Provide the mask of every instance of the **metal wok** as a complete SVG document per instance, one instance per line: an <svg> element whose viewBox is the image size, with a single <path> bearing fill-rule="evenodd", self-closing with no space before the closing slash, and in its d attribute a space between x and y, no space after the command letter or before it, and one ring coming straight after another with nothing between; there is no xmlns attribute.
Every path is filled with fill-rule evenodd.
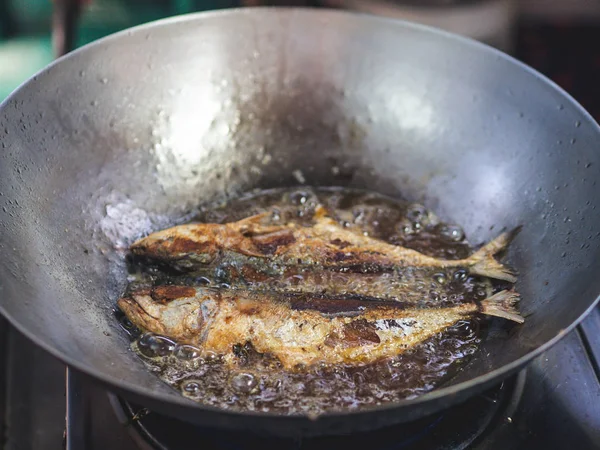
<svg viewBox="0 0 600 450"><path fill-rule="evenodd" d="M20 331L67 364L102 381L107 387L154 410L200 424L286 435L353 432L411 420L464 400L512 374L571 330L593 306L600 291L600 174L600 128L574 100L541 75L491 48L453 35L402 22L341 12L294 9L252 9L199 14L159 22L116 34L66 56L31 79L2 104L0 112L0 310ZM501 228L524 225L507 258L519 272L525 325L490 335L472 364L445 386L419 398L360 411L325 415L317 420L264 414L230 412L193 404L158 380L133 354L111 311L126 282L124 257L126 246L135 238L179 221L202 203L252 189L298 184L300 178L308 184L364 187L425 204L447 220L463 225L471 242L478 243L494 237Z"/></svg>

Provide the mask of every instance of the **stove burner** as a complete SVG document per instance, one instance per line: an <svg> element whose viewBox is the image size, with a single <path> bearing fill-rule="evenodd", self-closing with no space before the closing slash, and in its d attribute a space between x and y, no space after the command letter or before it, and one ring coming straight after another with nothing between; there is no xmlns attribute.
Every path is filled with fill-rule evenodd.
<svg viewBox="0 0 600 450"><path fill-rule="evenodd" d="M334 448L374 448L384 450L465 449L481 437L499 421L505 420L517 406L525 380L525 370L518 375L460 405L423 419L413 422L369 432L343 436L331 436L315 438L295 439L271 438L244 433L239 433L198 427L151 411L110 394L110 400L120 422L127 427L141 450L180 450L197 449L200 442L202 448L208 450L242 450L250 448L278 448L322 450Z"/></svg>

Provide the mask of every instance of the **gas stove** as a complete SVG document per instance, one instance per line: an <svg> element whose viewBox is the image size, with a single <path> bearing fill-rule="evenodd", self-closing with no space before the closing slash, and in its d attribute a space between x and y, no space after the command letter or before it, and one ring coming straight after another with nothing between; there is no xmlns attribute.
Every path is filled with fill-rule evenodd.
<svg viewBox="0 0 600 450"><path fill-rule="evenodd" d="M3 425L4 446L6 450L45 449L92 450L157 450L170 449L242 450L251 448L276 449L324 449L358 446L387 450L464 449L479 450L508 449L575 448L583 450L600 448L600 308L596 308L579 327L517 375L458 406L412 423L360 434L305 439L287 440L201 428L155 413L108 392L87 376L66 368L63 364L36 347L4 322L0 326L4 344L1 353L3 364L0 417Z"/></svg>

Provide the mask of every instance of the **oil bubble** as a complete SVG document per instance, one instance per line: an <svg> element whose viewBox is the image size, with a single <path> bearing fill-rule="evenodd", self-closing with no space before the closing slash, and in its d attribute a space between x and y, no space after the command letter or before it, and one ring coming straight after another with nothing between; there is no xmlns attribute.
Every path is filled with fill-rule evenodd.
<svg viewBox="0 0 600 450"><path fill-rule="evenodd" d="M199 358L201 354L201 350L191 345L184 344L182 345L177 345L174 350L173 355L179 359L185 361L192 361Z"/></svg>
<svg viewBox="0 0 600 450"><path fill-rule="evenodd" d="M205 361L209 363L211 363L219 361L221 358L217 353L210 351L206 352L205 351L204 357Z"/></svg>
<svg viewBox="0 0 600 450"><path fill-rule="evenodd" d="M433 277L434 281L439 284L442 285L446 283L447 279L446 275L443 273L436 273Z"/></svg>
<svg viewBox="0 0 600 450"><path fill-rule="evenodd" d="M400 224L400 229L402 234L406 235L410 235L415 234L416 231L412 223L411 223L404 222Z"/></svg>
<svg viewBox="0 0 600 450"><path fill-rule="evenodd" d="M210 279L206 277L201 276L195 279L195 284L199 285L200 286L207 286L211 284L211 280Z"/></svg>
<svg viewBox="0 0 600 450"><path fill-rule="evenodd" d="M258 382L256 378L253 374L247 373L242 372L237 374L232 377L231 382L232 387L237 391L243 393L249 393L257 386Z"/></svg>
<svg viewBox="0 0 600 450"><path fill-rule="evenodd" d="M427 219L428 213L426 208L419 204L412 204L407 210L406 215L408 219L412 221L417 223L422 222Z"/></svg>
<svg viewBox="0 0 600 450"><path fill-rule="evenodd" d="M459 269L453 274L453 278L455 281L462 282L466 281L467 277L467 271L464 269Z"/></svg>
<svg viewBox="0 0 600 450"><path fill-rule="evenodd" d="M451 241L457 242L461 241L466 237L462 228L456 225L443 225L440 230L440 234L445 238Z"/></svg>
<svg viewBox="0 0 600 450"><path fill-rule="evenodd" d="M194 381L188 381L183 385L183 389L185 393L193 395L199 393L201 388L200 384L198 382Z"/></svg>
<svg viewBox="0 0 600 450"><path fill-rule="evenodd" d="M172 353L175 347L175 342L165 337L156 335L150 333L146 333L138 340L138 346L140 353L150 358L166 356Z"/></svg>
<svg viewBox="0 0 600 450"><path fill-rule="evenodd" d="M301 191L300 192L296 192L290 195L290 199L292 204L297 205L301 205L305 204L309 196L309 194L305 192Z"/></svg>

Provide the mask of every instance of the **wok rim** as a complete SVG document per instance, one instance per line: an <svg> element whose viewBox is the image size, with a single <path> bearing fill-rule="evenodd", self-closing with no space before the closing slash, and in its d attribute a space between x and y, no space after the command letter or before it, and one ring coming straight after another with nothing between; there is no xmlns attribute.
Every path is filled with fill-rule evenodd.
<svg viewBox="0 0 600 450"><path fill-rule="evenodd" d="M474 388L491 385L493 381L500 381L506 378L549 349L577 327L583 320L600 302L600 291L586 310L567 327L561 330L550 340L519 358L486 374L449 386L437 388L413 399L405 399L380 405L369 405L356 410L344 410L327 412L319 416L316 421L306 415L288 415L251 411L240 411L224 409L195 402L182 396L169 396L149 390L94 369L56 348L21 323L0 304L0 313L21 333L35 344L70 367L117 390L150 400L221 415L235 416L240 419L252 417L258 420L285 420L296 421L304 419L309 422L316 423L322 419L355 416L369 413L407 409L423 404L429 404L446 397L451 397ZM205 19L221 15L260 14L265 11L284 12L319 13L322 18L326 16L345 16L362 20L383 23L405 29L410 29L437 36L480 51L491 53L535 77L539 82L544 83L559 94L587 119L600 138L600 126L587 110L567 92L553 81L528 65L505 53L491 46L476 40L437 28L400 19L384 17L362 12L324 8L298 7L239 7L226 9L199 12L174 16L149 22L122 30L99 39L80 47L65 55L58 58L23 82L5 99L0 104L0 114L16 96L30 84L66 60L77 57L79 53L131 35L182 22L200 22Z"/></svg>

